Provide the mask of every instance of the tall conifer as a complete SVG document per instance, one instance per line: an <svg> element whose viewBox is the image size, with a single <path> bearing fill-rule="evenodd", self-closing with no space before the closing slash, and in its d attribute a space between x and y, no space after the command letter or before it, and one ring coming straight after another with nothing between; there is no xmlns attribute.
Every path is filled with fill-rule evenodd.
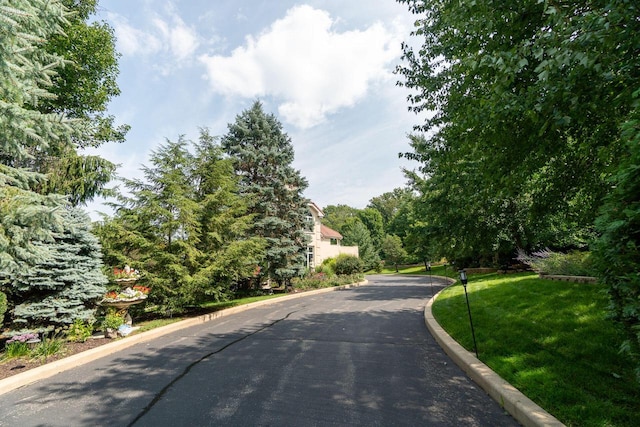
<svg viewBox="0 0 640 427"><path fill-rule="evenodd" d="M261 103L256 101L250 109L246 110L236 117L236 121L228 126L228 132L222 139L222 147L234 160L234 168L240 179L239 188L240 194L247 197L250 211L254 216L253 234L265 238L267 242L266 259L264 265L268 280L273 279L282 284L289 284L292 278L302 273L305 267L306 237L304 231L308 215L308 202L301 194L308 185L306 180L292 165L294 158L294 150L289 136L283 132L282 125L273 114L265 114Z"/></svg>
<svg viewBox="0 0 640 427"><path fill-rule="evenodd" d="M9 272L24 264L43 258L43 250L31 242L51 238L52 225L60 225L60 210L63 200L58 196L40 196L32 190L45 180L43 175L17 165L24 165L37 152L45 150L51 141L69 140L74 132L75 124L59 114L44 114L36 110L41 100L53 97L47 90L51 87L56 68L63 65L62 58L45 51L43 45L49 37L60 32L61 26L66 23L66 9L56 0L0 0L0 84L0 284Z"/></svg>

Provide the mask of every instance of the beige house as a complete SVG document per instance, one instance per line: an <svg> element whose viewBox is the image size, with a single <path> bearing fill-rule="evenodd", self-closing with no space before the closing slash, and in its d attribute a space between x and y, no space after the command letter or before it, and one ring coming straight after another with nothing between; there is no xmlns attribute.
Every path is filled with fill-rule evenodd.
<svg viewBox="0 0 640 427"><path fill-rule="evenodd" d="M307 268L314 268L322 263L325 259L334 257L340 254L346 254L355 256L359 256L358 250L358 246L342 246L341 243L343 236L338 232L320 223L321 219L324 215L321 209L314 203L310 201L309 206L310 216L313 223L313 228L307 231L310 238L307 248Z"/></svg>

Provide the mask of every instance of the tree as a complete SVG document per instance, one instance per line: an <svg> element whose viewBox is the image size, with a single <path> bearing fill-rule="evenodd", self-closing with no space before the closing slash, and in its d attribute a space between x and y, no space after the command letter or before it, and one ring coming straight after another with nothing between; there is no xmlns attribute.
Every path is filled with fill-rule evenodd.
<svg viewBox="0 0 640 427"><path fill-rule="evenodd" d="M387 235L382 243L382 250L386 261L391 262L394 266L397 273L398 271L398 264L402 262L407 256L407 253L403 247L401 239L397 236L393 235Z"/></svg>
<svg viewBox="0 0 640 427"><path fill-rule="evenodd" d="M0 105L0 283L12 271L42 258L44 249L33 242L52 239L52 234L61 224L63 197L37 194L33 189L46 182L46 177L30 168L21 167L33 160L33 153L46 150L52 143L65 145L78 133L78 124L59 114L45 114L35 109L41 101L53 97L48 90L53 84L54 70L63 65L64 59L43 49L43 41L60 32L66 23L67 12L59 2L39 0L0 0L0 91L2 98Z"/></svg>
<svg viewBox="0 0 640 427"><path fill-rule="evenodd" d="M43 194L55 193L67 195L72 205L77 206L91 200L97 195L112 195L105 185L114 177L116 165L98 156L92 155L80 155L77 150L89 146L96 147L106 142L123 142L129 127L125 125L115 127L113 117L106 114L108 102L120 93L116 80L118 72L118 55L115 50L115 39L112 29L104 22L87 22L96 9L98 0L62 0L72 13L61 24L61 32L49 35L41 49L64 60L64 67L56 68L56 74L51 77L51 85L47 88L51 96L42 99L31 107L44 114L58 114L74 119L76 131L70 139L49 139L46 147L29 147L29 158L11 158L13 167L25 167L46 175L48 179L35 185L33 189Z"/></svg>
<svg viewBox="0 0 640 427"><path fill-rule="evenodd" d="M338 205L329 205L323 208L324 217L322 219L322 223L326 226L339 232L342 233L348 224L352 224L354 220L358 219L359 210L344 204L340 204Z"/></svg>
<svg viewBox="0 0 640 427"><path fill-rule="evenodd" d="M377 250L379 249L381 244L384 237L384 229L383 218L381 214L378 210L371 208L366 208L358 212L358 217L367 228L369 230L372 241Z"/></svg>
<svg viewBox="0 0 640 427"><path fill-rule="evenodd" d="M638 6L629 2L568 1L561 4L537 1L499 2L419 2L405 0L412 11L421 15L414 33L424 39L419 50L404 45L404 65L398 68L406 86L416 91L408 98L413 111L437 111L423 125L415 128L428 136L412 136L412 152L405 155L421 163L419 189L434 210L428 223L443 237L447 233L449 252L460 257L498 260L512 255L515 247L532 248L547 245L559 247L585 247L592 236L596 209L607 190L606 180L618 158L620 147L617 129L630 111L633 89L639 87L637 68Z"/></svg>
<svg viewBox="0 0 640 427"><path fill-rule="evenodd" d="M247 237L247 231L251 218L243 201L236 194L237 187L230 160L222 158L222 149L206 129L202 129L199 142L195 144L195 155L189 151L190 142L181 137L177 142L168 141L151 155L151 166L143 166L144 180L129 180L124 182L131 193L130 197L121 196L113 218L108 218L95 228L103 244L107 264L114 267L129 264L145 273L143 279L152 289L149 299L165 309L180 310L185 306L212 299L223 300L230 296L232 286L244 279L252 276L263 255L264 243L262 239Z"/></svg>
<svg viewBox="0 0 640 427"><path fill-rule="evenodd" d="M404 204L413 197L412 190L408 187L404 188L396 188L390 192L383 193L382 195L374 197L370 200L367 207L375 209L382 215L384 229L386 233L392 234L396 234L398 233L388 231L388 228Z"/></svg>
<svg viewBox="0 0 640 427"><path fill-rule="evenodd" d="M62 231L53 231L54 242L35 242L36 245L46 247L46 254L42 260L12 273L8 279L11 305L14 307L11 314L12 327L17 330L50 330L56 327L68 326L76 319L88 320L93 318L98 302L105 294L108 280L102 271L101 249L97 238L90 231L90 220L87 214L75 208L64 209Z"/></svg>
<svg viewBox="0 0 640 427"><path fill-rule="evenodd" d="M282 131L282 126L273 114L265 114L260 102L255 102L252 107L238 115L234 123L229 124L227 134L223 136L221 144L226 153L234 160L235 173L239 178L239 191L241 196L247 198L249 205L249 211L254 217L254 224L251 230L252 234L266 239L267 246L264 270L268 280L275 279L278 283L289 284L292 278L301 275L305 268L307 239L305 232L308 210L307 201L301 194L309 184L291 165L294 159L294 151L289 136Z"/></svg>
<svg viewBox="0 0 640 427"><path fill-rule="evenodd" d="M615 319L623 325L628 335L628 340L622 347L635 358L637 364L636 373L640 381L640 303L638 297L640 293L640 220L640 101L630 118L622 127L623 138L626 143L626 151L618 171L613 177L613 190L605 199L597 224L601 235L594 247L594 253L600 272L601 280L608 285L612 312Z"/></svg>
<svg viewBox="0 0 640 427"><path fill-rule="evenodd" d="M377 249L374 245L368 229L359 219L355 219L345 226L341 232L343 236L343 244L349 246L356 245L358 246L359 256L363 263L366 271L377 267L380 261L380 258Z"/></svg>

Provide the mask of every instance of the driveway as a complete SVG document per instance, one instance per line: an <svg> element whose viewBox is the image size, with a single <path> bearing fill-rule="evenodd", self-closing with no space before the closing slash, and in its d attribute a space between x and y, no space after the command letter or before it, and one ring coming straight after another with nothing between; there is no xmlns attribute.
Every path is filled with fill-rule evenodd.
<svg viewBox="0 0 640 427"><path fill-rule="evenodd" d="M423 309L433 289L437 292L443 285L426 277L369 276L369 285L284 301L248 310L174 332L0 396L0 426L207 426L347 426L433 425L448 426L514 426L518 424L451 362L429 334L424 324Z"/></svg>

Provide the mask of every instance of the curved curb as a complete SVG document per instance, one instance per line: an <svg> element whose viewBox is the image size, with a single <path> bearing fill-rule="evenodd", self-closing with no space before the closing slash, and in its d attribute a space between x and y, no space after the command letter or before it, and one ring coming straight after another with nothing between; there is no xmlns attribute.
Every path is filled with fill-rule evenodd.
<svg viewBox="0 0 640 427"><path fill-rule="evenodd" d="M439 294L438 292L427 303L424 310L425 324L434 338L447 354L466 374L521 424L526 427L534 427L545 426L554 427L565 426L562 423L498 375L459 344L437 323L432 313L432 304Z"/></svg>
<svg viewBox="0 0 640 427"><path fill-rule="evenodd" d="M169 333L207 322L222 317L247 310L283 301L366 285L369 281L365 279L364 281L346 285L303 292L251 303L226 309L187 319L118 340L111 343L102 345L44 365L34 368L22 373L0 380L0 396L13 390L33 383L73 368L112 354L136 344L146 342Z"/></svg>

